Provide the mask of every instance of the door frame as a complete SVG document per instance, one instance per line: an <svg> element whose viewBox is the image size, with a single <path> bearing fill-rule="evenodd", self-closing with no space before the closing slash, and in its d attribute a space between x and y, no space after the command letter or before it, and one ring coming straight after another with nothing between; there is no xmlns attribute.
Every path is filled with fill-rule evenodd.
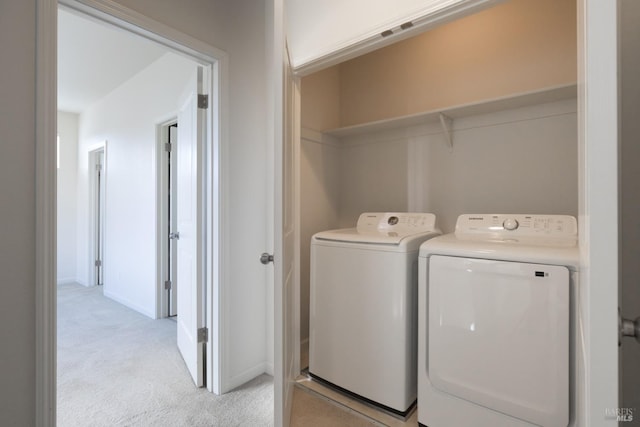
<svg viewBox="0 0 640 427"><path fill-rule="evenodd" d="M210 332L207 348L207 388L217 394L223 392L221 382L225 364L219 344L227 336L220 306L227 274L223 248L228 244L225 208L228 204L228 138L227 129L228 93L228 56L226 52L192 37L110 0L36 0L37 31L36 40L36 250L35 295L36 300L35 403L36 426L54 426L56 422L56 335L57 331L56 312L56 134L57 102L57 10L60 5L159 43L210 68L207 84L210 90L210 100L207 112L207 146L204 151L206 166L204 173L206 185L204 195L206 244L203 265L206 277L205 302L207 306L206 325Z"/></svg>
<svg viewBox="0 0 640 427"><path fill-rule="evenodd" d="M578 88L578 132L580 277L576 298L579 315L579 325L575 325L578 343L584 351L577 359L577 374L582 396L578 396L576 414L585 426L617 423L615 412L619 408L618 361L618 222L619 165L618 152L618 1L603 2L599 0L577 0Z"/></svg>
<svg viewBox="0 0 640 427"><path fill-rule="evenodd" d="M177 123L177 115L172 115L170 119L164 120L156 126L157 143L156 148L156 203L157 221L156 238L158 243L156 247L156 276L157 280L156 297L156 318L170 317L172 314L169 308L169 297L164 285L165 280L172 280L172 297L175 302L175 271L176 267L175 250L175 245L170 249L167 233L169 229L169 224L166 212L171 209L172 230L175 228L175 155L171 159L171 176L169 176L169 160L165 145L170 139L169 135L171 127ZM168 203L169 193L169 179L171 179L172 192L171 197L171 208ZM169 264L171 264L171 277L167 278L166 273ZM169 250L173 251L170 258Z"/></svg>
<svg viewBox="0 0 640 427"><path fill-rule="evenodd" d="M97 248L99 243L102 247L102 262L104 257L104 243L105 207L99 204L99 194L98 183L96 179L95 168L98 164L98 153L102 153L103 157L102 170L103 174L106 168L107 158L107 140L92 146L88 149L88 163L91 173L89 173L89 204L88 208L89 216L88 224L89 228L88 237L89 264L88 268L89 274L89 281L88 286L92 286L99 285L98 276L96 269L95 262L97 258L98 249ZM102 229L98 230L97 218L99 214ZM106 201L106 195L102 193L102 200ZM102 175L100 179L105 179Z"/></svg>
<svg viewBox="0 0 640 427"><path fill-rule="evenodd" d="M574 401L577 424L587 426L616 422L607 416L619 407L618 386L617 308L618 304L618 137L617 26L617 1L603 2L599 0L577 0L578 94L579 239L580 243L580 266L578 291L575 296L579 325L574 325L576 336L575 368L579 389ZM339 63L328 56L309 65L303 64L294 70L299 77ZM352 53L350 48L344 48L340 54L343 59ZM371 42L366 49L372 50L383 44ZM458 18L452 14L449 20ZM287 382L285 378L276 380Z"/></svg>

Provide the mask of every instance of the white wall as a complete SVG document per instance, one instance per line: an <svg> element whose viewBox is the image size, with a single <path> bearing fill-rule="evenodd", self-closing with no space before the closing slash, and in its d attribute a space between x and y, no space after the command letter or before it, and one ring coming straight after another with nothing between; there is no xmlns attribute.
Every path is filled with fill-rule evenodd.
<svg viewBox="0 0 640 427"><path fill-rule="evenodd" d="M195 63L173 53L167 53L86 110L80 115L78 169L78 277L83 284L89 285L91 266L89 243L89 152L102 142L107 141L105 153L105 215L103 271L104 275L104 294L152 318L156 316L156 250L158 243L156 233L156 168L157 126L168 119L177 117L181 96L189 79L196 71Z"/></svg>
<svg viewBox="0 0 640 427"><path fill-rule="evenodd" d="M301 298L301 340L308 338L308 263L310 238L313 233L327 229L354 226L360 213L367 211L411 211L436 213L438 227L444 232L453 232L458 215L465 213L528 213L577 215L578 199L576 100L569 100L456 119L454 123L453 150L448 147L440 126L435 124L407 127L343 138L336 144L319 134L307 131L302 140L301 183L302 187Z"/></svg>
<svg viewBox="0 0 640 427"><path fill-rule="evenodd" d="M77 168L78 146L78 127L79 119L78 114L58 111L59 161L59 166L57 170L57 284L76 282L76 270L77 244L76 240L77 220Z"/></svg>
<svg viewBox="0 0 640 427"><path fill-rule="evenodd" d="M227 96L229 109L224 122L229 140L228 155L228 181L222 184L230 196L229 205L224 207L224 217L229 227L223 230L223 253L228 264L221 304L230 333L223 337L223 389L230 389L269 369L273 362L273 354L267 350L267 342L273 342L273 317L268 315L267 307L273 305L273 300L268 298L266 276L269 272L259 261L260 254L267 249L267 228L274 225L266 223L265 215L267 208L267 173L266 122L270 116L266 96L267 80L263 74L266 66L265 15L264 3L253 0L240 0L231 2L188 0L180 2L149 0L117 0L123 5L223 50L229 54L229 60Z"/></svg>

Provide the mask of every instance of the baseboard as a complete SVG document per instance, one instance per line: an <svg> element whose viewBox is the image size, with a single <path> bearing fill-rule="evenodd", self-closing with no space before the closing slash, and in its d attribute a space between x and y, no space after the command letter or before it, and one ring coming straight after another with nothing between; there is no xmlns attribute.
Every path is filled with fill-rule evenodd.
<svg viewBox="0 0 640 427"><path fill-rule="evenodd" d="M267 363L266 364L265 373L272 376L274 375L274 364L271 362Z"/></svg>
<svg viewBox="0 0 640 427"><path fill-rule="evenodd" d="M269 368L267 362L263 362L255 366L246 370L238 375L232 377L226 380L223 380L222 389L222 394L226 393L240 386L262 374L267 373ZM270 369L273 371L273 368Z"/></svg>
<svg viewBox="0 0 640 427"><path fill-rule="evenodd" d="M57 285L63 285L77 283L79 282L75 279L77 278L69 277L66 278L61 278L57 279Z"/></svg>

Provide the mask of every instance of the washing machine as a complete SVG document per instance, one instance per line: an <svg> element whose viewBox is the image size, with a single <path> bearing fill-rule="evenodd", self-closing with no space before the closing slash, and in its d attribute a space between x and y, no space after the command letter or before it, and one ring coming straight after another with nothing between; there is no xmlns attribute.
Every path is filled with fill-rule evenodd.
<svg viewBox="0 0 640 427"><path fill-rule="evenodd" d="M424 427L459 427L568 426L570 419L570 338L571 288L576 285L579 256L577 244L577 224L574 217L559 215L463 215L458 218L455 232L430 240L421 246L419 257L419 279L418 422Z"/></svg>
<svg viewBox="0 0 640 427"><path fill-rule="evenodd" d="M419 247L425 241L440 234L436 226L435 215L427 213L362 213L355 228L326 231L315 234L311 241L310 278L310 305L309 372L312 377L395 413L404 415L414 407L417 393L417 268Z"/></svg>

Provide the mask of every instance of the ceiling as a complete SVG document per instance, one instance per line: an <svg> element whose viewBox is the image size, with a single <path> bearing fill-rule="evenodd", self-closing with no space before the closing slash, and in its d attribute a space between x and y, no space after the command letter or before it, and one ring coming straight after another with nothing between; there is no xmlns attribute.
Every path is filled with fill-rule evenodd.
<svg viewBox="0 0 640 427"><path fill-rule="evenodd" d="M80 113L170 50L156 43L96 20L66 10L58 9L58 110L76 113Z"/></svg>

